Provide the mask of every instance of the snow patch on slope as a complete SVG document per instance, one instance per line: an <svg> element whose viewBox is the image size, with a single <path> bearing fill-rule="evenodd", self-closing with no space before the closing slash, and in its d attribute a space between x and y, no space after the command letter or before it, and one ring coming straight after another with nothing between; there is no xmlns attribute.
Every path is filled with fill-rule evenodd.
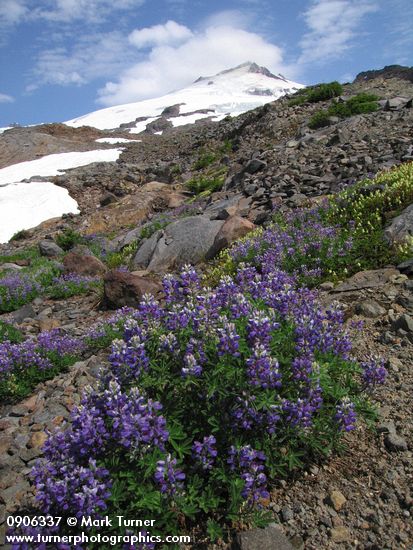
<svg viewBox="0 0 413 550"><path fill-rule="evenodd" d="M83 166L95 162L104 162L117 161L123 149L107 149L105 150L98 150L82 152L75 152L55 154L48 155L36 160L23 162L9 166L0 170L0 186L21 181L36 176L46 177L59 175L63 170Z"/></svg>
<svg viewBox="0 0 413 550"><path fill-rule="evenodd" d="M0 242L7 242L17 231L33 227L50 218L60 216L65 213L79 213L77 202L71 197L66 189L57 186L50 182L35 182L23 183L22 180L37 176L46 177L58 175L66 169L82 166L95 162L108 162L117 160L123 149L108 149L91 151L54 154L35 160L15 164L0 170Z"/></svg>
<svg viewBox="0 0 413 550"><path fill-rule="evenodd" d="M192 124L201 119L210 117L214 114L212 113L204 114L198 113L194 113L196 114L184 115L168 119L173 125L175 127L177 127L188 124Z"/></svg>
<svg viewBox="0 0 413 550"><path fill-rule="evenodd" d="M116 137L112 138L108 137L103 137L105 138L99 138L95 140L95 142L102 143L114 144L123 143L134 143L140 142L143 140L124 139L126 138Z"/></svg>
<svg viewBox="0 0 413 550"><path fill-rule="evenodd" d="M28 183L14 183L0 188L0 243L6 242L18 231L31 228L50 218L59 217L65 213L73 213L75 214L79 212L77 202L70 196L68 191L49 182L32 182Z"/></svg>

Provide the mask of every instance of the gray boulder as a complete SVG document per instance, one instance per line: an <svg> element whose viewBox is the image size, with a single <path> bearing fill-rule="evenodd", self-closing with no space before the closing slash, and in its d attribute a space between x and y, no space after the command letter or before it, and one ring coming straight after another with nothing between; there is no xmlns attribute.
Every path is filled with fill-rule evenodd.
<svg viewBox="0 0 413 550"><path fill-rule="evenodd" d="M152 123L147 124L145 132L148 133L162 132L168 129L173 127L173 124L168 119L163 116L161 116L161 117L151 122Z"/></svg>
<svg viewBox="0 0 413 550"><path fill-rule="evenodd" d="M391 268L382 268L384 269L362 271L357 273L344 282L334 288L334 293L356 291L367 288L375 288L383 286L387 283L393 281L391 280L401 274L398 270Z"/></svg>
<svg viewBox="0 0 413 550"><path fill-rule="evenodd" d="M266 162L255 158L250 160L244 168L244 172L248 174L254 174L257 172L266 168L267 164Z"/></svg>
<svg viewBox="0 0 413 550"><path fill-rule="evenodd" d="M385 314L386 310L378 303L374 299L369 298L357 304L355 309L356 313L357 313L369 318L376 318L381 316Z"/></svg>
<svg viewBox="0 0 413 550"><path fill-rule="evenodd" d="M407 260L398 265L397 268L401 272L407 275L413 275L413 258L411 258Z"/></svg>
<svg viewBox="0 0 413 550"><path fill-rule="evenodd" d="M401 214L393 219L390 225L385 230L385 238L389 244L404 243L410 238L413 237L413 204L412 204L400 213Z"/></svg>
<svg viewBox="0 0 413 550"><path fill-rule="evenodd" d="M44 256L49 257L53 257L61 255L64 253L63 249L58 246L53 240L49 239L44 239L39 242L39 250L41 255Z"/></svg>
<svg viewBox="0 0 413 550"><path fill-rule="evenodd" d="M139 247L135 256L132 261L132 268L136 270L137 269L146 269L148 266L151 260L158 242L161 237L163 233L163 230L159 230L154 233L151 237L144 239Z"/></svg>
<svg viewBox="0 0 413 550"><path fill-rule="evenodd" d="M37 315L31 304L26 304L14 311L10 314L13 320L16 324L20 324L21 323L26 319L31 318L29 319L34 319L38 316Z"/></svg>
<svg viewBox="0 0 413 550"><path fill-rule="evenodd" d="M157 232L144 242L138 250L133 262L134 267L145 268L149 271L163 273L187 264L195 265L201 261L212 246L217 235L224 222L220 220L211 220L206 216L195 216L178 220L170 224L162 231Z"/></svg>
<svg viewBox="0 0 413 550"><path fill-rule="evenodd" d="M399 318L396 319L392 325L392 328L395 330L401 329L407 332L413 333L413 319L410 315L406 314L402 314Z"/></svg>
<svg viewBox="0 0 413 550"><path fill-rule="evenodd" d="M398 96L387 100L387 101L385 105L385 110L393 110L397 111L402 109L406 107L408 108L411 107L412 103L412 99L411 98L401 97Z"/></svg>

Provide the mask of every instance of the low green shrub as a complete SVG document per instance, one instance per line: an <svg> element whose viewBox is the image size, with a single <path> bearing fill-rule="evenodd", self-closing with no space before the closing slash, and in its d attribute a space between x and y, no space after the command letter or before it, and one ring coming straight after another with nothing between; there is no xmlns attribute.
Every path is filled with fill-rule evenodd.
<svg viewBox="0 0 413 550"><path fill-rule="evenodd" d="M67 251L74 247L75 245L83 243L83 238L81 234L70 228L65 230L57 235L55 241L63 250Z"/></svg>
<svg viewBox="0 0 413 550"><path fill-rule="evenodd" d="M10 242L22 240L26 239L30 236L30 232L27 230L21 230L17 232L10 238Z"/></svg>
<svg viewBox="0 0 413 550"><path fill-rule="evenodd" d="M327 111L330 116L338 116L341 118L346 118L358 114L365 114L377 111L378 107L378 97L372 94L361 93L351 98L344 102L333 103Z"/></svg>
<svg viewBox="0 0 413 550"><path fill-rule="evenodd" d="M413 203L413 163L406 163L389 171L385 171L371 180L363 180L331 199L329 208L326 212L326 223L332 223L339 224L343 227L354 226L353 235L354 240L351 254L349 261L352 271L377 267L392 263L397 263L411 256L412 250L410 243L401 244L392 248L384 239L384 230L390 218L395 216L402 210Z"/></svg>
<svg viewBox="0 0 413 550"><path fill-rule="evenodd" d="M185 183L187 187L191 192L198 195L203 194L209 194L221 190L225 181L225 175L220 175L219 173L212 175L202 175L198 177L195 177Z"/></svg>
<svg viewBox="0 0 413 550"><path fill-rule="evenodd" d="M307 99L306 96L302 95L301 96L290 98L288 101L288 106L292 106L290 107L301 105L305 103L306 103Z"/></svg>
<svg viewBox="0 0 413 550"><path fill-rule="evenodd" d="M313 88L308 91L307 96L307 101L313 103L328 100L341 95L343 92L343 87L338 81L332 81L334 82L320 84Z"/></svg>
<svg viewBox="0 0 413 550"><path fill-rule="evenodd" d="M105 262L109 269L114 269L118 268L122 266L128 265L132 257L136 253L141 239L137 239L125 247L121 251L117 252L111 252L107 254L105 258Z"/></svg>
<svg viewBox="0 0 413 550"><path fill-rule="evenodd" d="M358 114L365 114L377 111L378 107L377 96L363 93L355 96L344 102L333 103L327 110L320 110L313 114L309 121L308 126L312 129L316 129L324 127L330 124L329 118L335 116L342 118L346 118Z"/></svg>
<svg viewBox="0 0 413 550"><path fill-rule="evenodd" d="M195 170L199 170L207 167L214 163L217 159L217 157L216 153L212 152L206 152L202 154L201 154L199 158L197 159L193 165L193 169Z"/></svg>
<svg viewBox="0 0 413 550"><path fill-rule="evenodd" d="M232 152L233 148L233 143L231 139L225 139L219 150L221 154L226 155Z"/></svg>
<svg viewBox="0 0 413 550"><path fill-rule="evenodd" d="M165 228L170 222L170 220L164 219L159 219L152 222L143 227L140 234L140 239L145 239L150 237L155 233L160 230Z"/></svg>
<svg viewBox="0 0 413 550"><path fill-rule="evenodd" d="M374 112L378 110L378 103L374 101L370 102L362 102L356 103L350 106L350 110L352 115L361 114L366 114Z"/></svg>
<svg viewBox="0 0 413 550"><path fill-rule="evenodd" d="M16 328L9 324L5 322L0 320L0 342L8 341L12 343L17 343L23 341L23 336L21 332Z"/></svg>
<svg viewBox="0 0 413 550"><path fill-rule="evenodd" d="M330 116L328 112L323 110L320 110L315 113L310 119L308 123L308 126L312 129L318 129L324 127L329 126L330 122L329 118Z"/></svg>

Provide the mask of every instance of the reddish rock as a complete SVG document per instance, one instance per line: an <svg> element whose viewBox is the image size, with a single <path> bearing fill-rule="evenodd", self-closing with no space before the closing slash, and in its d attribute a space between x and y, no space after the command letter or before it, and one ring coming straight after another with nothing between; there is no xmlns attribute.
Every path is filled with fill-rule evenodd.
<svg viewBox="0 0 413 550"><path fill-rule="evenodd" d="M22 406L28 409L29 412L33 412L35 410L37 401L37 397L38 396L34 395L25 400L21 403Z"/></svg>
<svg viewBox="0 0 413 550"><path fill-rule="evenodd" d="M96 276L104 274L107 270L105 264L97 258L93 256L78 254L71 252L64 257L63 262L64 267L66 272L76 273L80 275L91 276Z"/></svg>
<svg viewBox="0 0 413 550"><path fill-rule="evenodd" d="M238 216L231 216L224 223L216 237L212 246L206 254L206 259L211 259L217 255L220 251L229 246L232 242L245 236L255 228L254 224L248 220Z"/></svg>
<svg viewBox="0 0 413 550"><path fill-rule="evenodd" d="M42 448L44 444L47 439L47 436L45 432L41 431L37 431L33 433L32 432L28 445L29 448Z"/></svg>
<svg viewBox="0 0 413 550"><path fill-rule="evenodd" d="M24 267L30 266L31 260L27 259L16 259L14 262L15 264L19 266Z"/></svg>
<svg viewBox="0 0 413 550"><path fill-rule="evenodd" d="M168 208L177 208L183 205L187 199L188 198L184 195L179 193L173 193L169 196L168 203Z"/></svg>
<svg viewBox="0 0 413 550"><path fill-rule="evenodd" d="M58 426L62 425L65 420L65 419L62 415L58 415L60 416L56 416L53 420L52 423L54 426Z"/></svg>
<svg viewBox="0 0 413 550"><path fill-rule="evenodd" d="M8 433L12 433L17 429L18 421L16 418L5 417L5 418L0 419L0 432Z"/></svg>
<svg viewBox="0 0 413 550"><path fill-rule="evenodd" d="M57 319L53 319L48 318L44 319L40 319L39 324L40 332L49 331L53 330L54 329L60 328L61 324L61 322Z"/></svg>
<svg viewBox="0 0 413 550"><path fill-rule="evenodd" d="M115 270L111 270L104 276L104 302L106 306L111 309L116 309L125 306L135 307L138 306L144 294L151 294L156 297L160 297L162 290L161 284L154 280L145 278L129 272L123 272Z"/></svg>

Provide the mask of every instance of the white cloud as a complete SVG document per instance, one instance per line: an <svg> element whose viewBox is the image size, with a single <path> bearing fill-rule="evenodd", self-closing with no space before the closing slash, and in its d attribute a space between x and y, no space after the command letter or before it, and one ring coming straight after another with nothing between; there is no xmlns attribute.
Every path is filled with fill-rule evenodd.
<svg viewBox="0 0 413 550"><path fill-rule="evenodd" d="M15 101L13 97L9 95L2 93L0 93L0 103L11 103Z"/></svg>
<svg viewBox="0 0 413 550"><path fill-rule="evenodd" d="M54 21L68 22L76 20L80 20L90 22L99 22L107 18L110 13L140 7L146 0L42 0L37 7L31 11L31 17Z"/></svg>
<svg viewBox="0 0 413 550"><path fill-rule="evenodd" d="M7 26L11 25L16 24L25 16L27 12L27 8L25 4L25 0L1 0L0 5L0 26Z"/></svg>
<svg viewBox="0 0 413 550"><path fill-rule="evenodd" d="M377 10L377 6L373 1L367 0L313 0L309 8L303 15L304 19L309 30L303 37L300 43L302 51L298 63L326 62L341 56L343 52L351 47L353 39L358 35L358 28L364 16Z"/></svg>
<svg viewBox="0 0 413 550"><path fill-rule="evenodd" d="M83 36L69 49L65 47L58 47L41 51L32 72L32 82L25 90L29 92L33 91L41 85L46 84L69 85L82 85L99 78L112 78L119 73L132 62L135 57L129 49L127 40L123 33L115 31L111 33L97 33Z"/></svg>
<svg viewBox="0 0 413 550"><path fill-rule="evenodd" d="M201 75L214 74L224 69L230 68L246 61L251 60L263 65L276 72L281 72L285 71L282 61L282 52L279 47L266 41L258 35L245 30L228 26L212 26L191 35L184 43L177 45L162 45L154 47L147 56L145 60L135 64L123 72L117 82L108 82L104 88L99 91L99 102L105 105L113 105L135 101L151 97L155 97L184 86Z"/></svg>
<svg viewBox="0 0 413 550"><path fill-rule="evenodd" d="M75 21L80 21L84 23L97 23L105 21L112 13L117 12L135 9L143 5L146 0L0 0L0 26L18 24L24 20L29 21L44 20L52 22L62 22L67 23Z"/></svg>
<svg viewBox="0 0 413 550"><path fill-rule="evenodd" d="M129 35L129 42L139 49L151 46L168 45L180 44L192 36L192 31L188 28L175 22L170 19L167 23L155 25L154 26L135 30Z"/></svg>

